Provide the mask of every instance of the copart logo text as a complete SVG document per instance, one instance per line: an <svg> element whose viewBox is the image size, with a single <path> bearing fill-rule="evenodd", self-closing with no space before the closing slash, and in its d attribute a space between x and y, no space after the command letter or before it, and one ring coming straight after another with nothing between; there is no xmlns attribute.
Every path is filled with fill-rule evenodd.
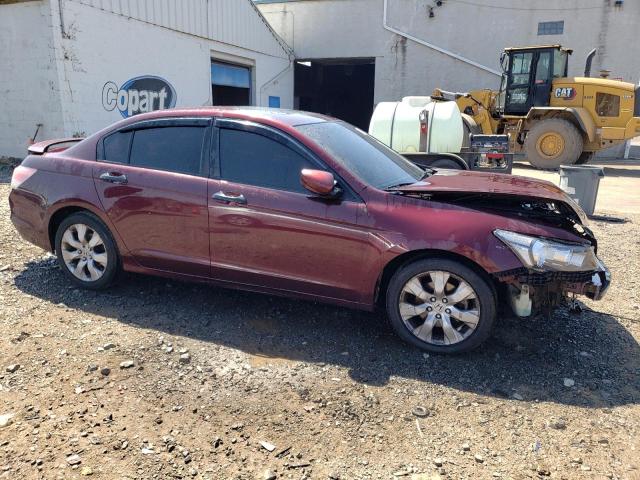
<svg viewBox="0 0 640 480"><path fill-rule="evenodd" d="M103 106L107 111L111 111L117 108L122 116L125 118L141 113L170 108L174 107L176 103L176 94L175 90L171 84L163 78L155 76L140 76L131 79L124 83L120 88L112 81L106 82L103 87L102 94L102 100Z"/></svg>

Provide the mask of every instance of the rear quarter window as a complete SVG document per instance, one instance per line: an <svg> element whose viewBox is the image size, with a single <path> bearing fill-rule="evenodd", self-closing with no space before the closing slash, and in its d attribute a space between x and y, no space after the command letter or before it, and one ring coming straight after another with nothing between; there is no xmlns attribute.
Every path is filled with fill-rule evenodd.
<svg viewBox="0 0 640 480"><path fill-rule="evenodd" d="M128 162L130 143L132 136L131 130L126 132L116 132L105 137L103 141L103 149L101 159L109 162L126 164Z"/></svg>

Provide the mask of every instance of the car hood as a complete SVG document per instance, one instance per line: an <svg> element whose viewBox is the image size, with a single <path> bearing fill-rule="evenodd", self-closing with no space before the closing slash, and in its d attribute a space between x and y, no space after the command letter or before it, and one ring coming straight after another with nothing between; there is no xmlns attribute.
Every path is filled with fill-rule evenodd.
<svg viewBox="0 0 640 480"><path fill-rule="evenodd" d="M460 170L447 170L441 169L422 181L409 185L405 185L397 188L398 191L407 192L422 192L427 193L436 192L498 194L543 199L566 202L568 197L560 188L547 181L531 179L526 177L502 174L497 174Z"/></svg>
<svg viewBox="0 0 640 480"><path fill-rule="evenodd" d="M442 169L421 181L408 185L401 186L393 190L403 195L419 197L427 200L458 205L469 208L560 227L588 240L595 245L595 239L587 226L587 217L579 205L562 190L550 182L512 175Z"/></svg>

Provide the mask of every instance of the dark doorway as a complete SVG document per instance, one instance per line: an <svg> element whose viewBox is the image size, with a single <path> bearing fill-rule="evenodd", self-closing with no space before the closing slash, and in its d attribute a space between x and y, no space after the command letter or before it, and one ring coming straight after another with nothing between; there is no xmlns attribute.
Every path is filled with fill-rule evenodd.
<svg viewBox="0 0 640 480"><path fill-rule="evenodd" d="M295 105L297 109L325 114L344 120L366 131L373 111L375 67L375 59L370 58L362 59L342 59L299 61L295 63L295 84L294 91Z"/></svg>
<svg viewBox="0 0 640 480"><path fill-rule="evenodd" d="M212 85L212 93L213 105L224 106L246 106L251 104L250 93L250 88L242 88L216 85Z"/></svg>
<svg viewBox="0 0 640 480"><path fill-rule="evenodd" d="M251 95L252 69L250 67L217 61L212 61L211 66L212 100L212 105L229 106L244 106L251 105Z"/></svg>

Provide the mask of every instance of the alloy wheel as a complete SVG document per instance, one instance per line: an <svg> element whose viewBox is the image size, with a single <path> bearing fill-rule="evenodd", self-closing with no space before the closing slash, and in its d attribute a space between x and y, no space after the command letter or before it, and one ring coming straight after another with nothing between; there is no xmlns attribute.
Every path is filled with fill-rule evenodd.
<svg viewBox="0 0 640 480"><path fill-rule="evenodd" d="M92 228L85 224L77 223L69 226L65 231L61 240L61 252L65 265L74 276L79 279L86 282L91 282L99 280L104 274L108 264L108 256L104 242L100 235Z"/></svg>
<svg viewBox="0 0 640 480"><path fill-rule="evenodd" d="M477 328L480 317L480 306L477 294L470 284L460 277L449 272L436 270L420 273L407 281L401 290L398 307L403 323L414 336L425 342L435 345L453 345L461 342L470 336Z"/></svg>

